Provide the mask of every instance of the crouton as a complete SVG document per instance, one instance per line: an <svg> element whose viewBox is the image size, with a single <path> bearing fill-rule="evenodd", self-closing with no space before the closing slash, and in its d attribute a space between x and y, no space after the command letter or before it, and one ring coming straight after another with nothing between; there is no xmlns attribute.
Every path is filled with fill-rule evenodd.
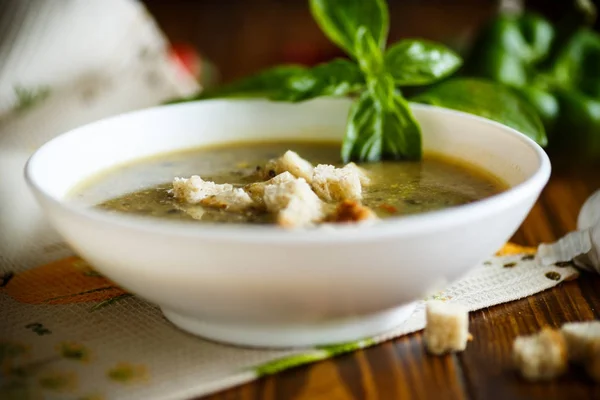
<svg viewBox="0 0 600 400"><path fill-rule="evenodd" d="M251 197L242 188L236 188L231 190L221 192L215 195L207 197L200 201L200 204L206 207L218 208L233 212L241 212L247 210L255 205L255 204Z"/></svg>
<svg viewBox="0 0 600 400"><path fill-rule="evenodd" d="M545 328L535 335L517 337L513 344L513 360L517 369L524 378L531 381L535 381L548 380L559 376L565 372L568 367L567 344L565 339L559 330L549 328Z"/></svg>
<svg viewBox="0 0 600 400"><path fill-rule="evenodd" d="M336 168L331 165L325 165L321 164L314 168L312 182L312 186L317 195L325 201L360 200L362 197L362 189L360 177L356 168L352 167Z"/></svg>
<svg viewBox="0 0 600 400"><path fill-rule="evenodd" d="M179 199L191 204L196 204L198 203L207 197L216 195L220 193L233 190L233 186L229 184L216 184L213 182L202 180L200 176L195 175L188 178L175 178L172 183L173 187L172 192L175 198Z"/></svg>
<svg viewBox="0 0 600 400"><path fill-rule="evenodd" d="M263 200L266 207L269 212L277 213L277 220L278 224L284 227L297 227L309 225L321 219L323 214L321 201L311 189L307 182L303 178L276 184L267 185L264 189L264 193Z"/></svg>
<svg viewBox="0 0 600 400"><path fill-rule="evenodd" d="M468 312L466 308L459 304L453 303L449 303L437 300L427 301L426 310L426 326L424 332L424 338L428 352L437 355L439 355L450 352L462 351L466 348L469 336L468 327Z"/></svg>
<svg viewBox="0 0 600 400"><path fill-rule="evenodd" d="M600 382L600 321L588 321L584 322L578 322L566 323L560 328L567 345L569 361L583 365L586 372L590 378L597 382Z"/></svg>
<svg viewBox="0 0 600 400"><path fill-rule="evenodd" d="M366 171L358 166L353 162L351 162L346 165L342 168L355 172L359 177L359 179L362 186L366 186L370 185L371 181L371 180Z"/></svg>
<svg viewBox="0 0 600 400"><path fill-rule="evenodd" d="M189 205L191 206L187 206L179 208L192 218L198 220L202 220L203 217L205 213L205 208L198 205Z"/></svg>
<svg viewBox="0 0 600 400"><path fill-rule="evenodd" d="M302 158L295 152L288 150L280 157L274 160L270 160L260 172L263 179L267 179L272 178L284 172L288 172L298 178L302 178L309 183L312 181L313 171L313 167L310 162Z"/></svg>
<svg viewBox="0 0 600 400"><path fill-rule="evenodd" d="M246 185L244 189L247 190L246 191L255 202L262 204L263 202L264 190L267 185L278 184L295 180L297 178L289 172L286 171L282 173L267 181L263 182L258 182Z"/></svg>
<svg viewBox="0 0 600 400"><path fill-rule="evenodd" d="M375 213L369 208L353 200L345 200L338 204L333 212L327 215L325 222L347 223L356 222L360 222L379 219L378 218Z"/></svg>
<svg viewBox="0 0 600 400"><path fill-rule="evenodd" d="M591 353L592 348L596 345L600 346L600 321L588 321L586 322L578 322L566 323L560 328L567 344L569 361L570 360L577 363L585 361L587 356Z"/></svg>

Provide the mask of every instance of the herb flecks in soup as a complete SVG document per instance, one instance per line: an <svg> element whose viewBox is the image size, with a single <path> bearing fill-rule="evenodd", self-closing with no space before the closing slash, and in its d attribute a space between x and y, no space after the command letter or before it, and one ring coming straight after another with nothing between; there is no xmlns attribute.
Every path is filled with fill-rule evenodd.
<svg viewBox="0 0 600 400"><path fill-rule="evenodd" d="M86 183L75 191L75 200L110 211L180 220L194 220L199 222L275 224L291 227L322 223L353 222L393 217L436 210L468 203L491 196L503 190L504 184L482 172L430 154L418 162L381 162L356 165L351 163L344 166L339 163L339 143L321 143L285 142L272 143L233 144L161 155L116 168Z"/></svg>
<svg viewBox="0 0 600 400"><path fill-rule="evenodd" d="M342 221L347 222L357 222L377 219L375 214L359 203L362 198L362 183L371 182L366 173L352 163L340 168L326 164L320 164L315 167L296 153L288 150L281 157L268 161L264 167L257 166L256 177L268 180L247 185L242 188L235 188L230 184L218 184L205 180L196 175L189 178L174 178L172 192L175 199L190 204L199 204L207 208L216 208L231 212L242 212L269 213L274 215L276 222L283 227L300 227L318 223ZM346 202L346 207L340 208L333 206L339 202ZM353 215L349 210L357 210ZM362 208L365 212L358 212Z"/></svg>

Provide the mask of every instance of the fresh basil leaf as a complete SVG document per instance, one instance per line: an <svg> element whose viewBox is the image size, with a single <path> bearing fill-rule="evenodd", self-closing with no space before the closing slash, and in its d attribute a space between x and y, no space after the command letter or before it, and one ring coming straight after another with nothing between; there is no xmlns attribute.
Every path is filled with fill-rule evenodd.
<svg viewBox="0 0 600 400"><path fill-rule="evenodd" d="M407 102L394 88L392 79L381 77L377 82L370 83L369 87L353 105L349 113L347 130L342 147L342 159L346 162L353 160L360 162L372 162L384 159L421 159L421 133L419 125L414 118ZM392 83L388 86L388 81Z"/></svg>
<svg viewBox="0 0 600 400"><path fill-rule="evenodd" d="M330 62L321 64L313 68L301 72L288 78L283 89L271 96L271 100L296 102L303 101L322 96L342 96L354 93L364 88L365 84L364 78L356 63L343 59L337 59Z"/></svg>
<svg viewBox="0 0 600 400"><path fill-rule="evenodd" d="M364 26L372 36L381 50L385 47L389 28L389 15L386 0L310 0L310 7L313 17L327 37L334 43L351 55L355 55L355 45L356 33L360 26Z"/></svg>
<svg viewBox="0 0 600 400"><path fill-rule="evenodd" d="M394 107L388 113L385 119L384 144L384 159L395 159L418 160L422 158L422 136L420 126L413 115L408 102L398 91L394 91L393 98Z"/></svg>
<svg viewBox="0 0 600 400"><path fill-rule="evenodd" d="M481 79L461 78L445 81L435 86L413 99L418 102L462 111L493 120L515 129L542 145L546 145L547 141L545 130L539 116L530 105L506 86Z"/></svg>
<svg viewBox="0 0 600 400"><path fill-rule="evenodd" d="M376 76L380 74L384 71L384 60L382 51L377 44L371 33L363 26L360 26L356 33L355 48L355 56L361 71L368 76Z"/></svg>
<svg viewBox="0 0 600 400"><path fill-rule="evenodd" d="M381 122L381 117L376 107L376 102L369 91L364 91L360 97L352 106L349 113L346 132L342 146L342 160L346 163L353 160L358 161L377 161L381 158L382 144L382 134L383 128Z"/></svg>
<svg viewBox="0 0 600 400"><path fill-rule="evenodd" d="M590 87L589 80L598 80L598 71L600 67L600 34L586 29L582 29L575 33L570 39L560 50L550 72L553 79L553 83L564 88L572 90L576 88L583 91L587 91Z"/></svg>
<svg viewBox="0 0 600 400"><path fill-rule="evenodd" d="M422 40L402 40L389 48L385 55L385 62L388 72L392 74L397 85L402 86L413 86L430 84L448 76L457 70L461 66L462 61L459 55L443 45L428 41Z"/></svg>
<svg viewBox="0 0 600 400"><path fill-rule="evenodd" d="M215 98L250 97L263 97L278 101L299 102L322 96L341 96L355 93L364 87L364 77L356 64L348 60L337 59L328 63L324 63L310 69L294 65L277 67L266 70L258 74L241 80L200 94L189 98L175 100L169 103L174 103Z"/></svg>
<svg viewBox="0 0 600 400"><path fill-rule="evenodd" d="M292 77L304 73L306 68L295 65L284 65L271 68L263 71L257 74L214 89L202 92L195 96L174 100L169 102L170 104L183 102L217 98L254 97L275 97L284 90L288 80Z"/></svg>

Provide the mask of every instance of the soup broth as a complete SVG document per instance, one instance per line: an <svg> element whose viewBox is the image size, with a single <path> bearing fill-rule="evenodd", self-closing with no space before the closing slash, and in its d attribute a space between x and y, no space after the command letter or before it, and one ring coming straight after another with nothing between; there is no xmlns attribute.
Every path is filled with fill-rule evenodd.
<svg viewBox="0 0 600 400"><path fill-rule="evenodd" d="M169 191L173 178L200 175L203 180L231 184L236 188L261 180L256 173L257 167L264 166L268 160L279 157L287 150L292 150L315 165L320 164L331 164L342 167L339 156L340 143L269 142L265 143L238 143L165 154L141 160L114 168L91 179L74 189L72 194L73 200L114 213L126 213L149 217L203 222L267 224L273 222L273 216L263 212L255 211L236 213L184 203L173 198ZM427 154L421 162L391 161L360 164L371 178L371 184L363 188L361 203L370 208L381 218L386 218L432 211L465 204L491 196L505 189L505 185L494 177L479 170L433 154Z"/></svg>

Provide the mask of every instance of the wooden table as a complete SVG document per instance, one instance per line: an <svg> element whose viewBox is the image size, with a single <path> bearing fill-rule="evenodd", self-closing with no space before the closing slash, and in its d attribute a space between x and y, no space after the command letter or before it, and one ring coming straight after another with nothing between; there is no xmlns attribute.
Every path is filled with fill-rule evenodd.
<svg viewBox="0 0 600 400"><path fill-rule="evenodd" d="M211 400L258 399L437 399L507 399L600 398L600 385L596 386L575 369L554 383L532 384L521 381L511 369L510 352L512 341L516 336L535 332L545 325L557 327L565 322L600 318L600 277L584 274L578 280L564 283L555 288L528 298L471 313L470 330L474 338L464 353L435 358L424 353L421 333L413 334L360 351L286 371L206 398ZM150 9L171 40L192 43L217 64L225 82L285 60L285 46L291 43L312 43L320 53L334 54L335 50L319 31L310 18L304 0L188 1L145 0ZM574 228L579 210L585 199L600 186L600 175L580 169L568 172L555 173L540 199L513 240L519 244L533 245L554 240ZM392 27L390 35L393 41L404 36L421 36L443 41L454 32L460 38L492 12L491 2L476 0L430 0L416 2L390 1Z"/></svg>
<svg viewBox="0 0 600 400"><path fill-rule="evenodd" d="M600 277L583 273L578 280L563 283L552 289L527 298L470 313L470 331L474 338L463 353L438 357L427 355L424 351L422 333L412 334L360 351L289 370L206 398L211 400L282 399L433 399L437 400L454 399L589 399L600 398L600 386L587 379L581 371L573 369L565 376L551 383L533 384L521 380L511 368L510 352L513 339L518 335L534 333L544 326L560 327L564 322L600 319ZM600 187L600 173L573 171L554 174L536 205L513 239L517 243L531 245L554 240L574 228L580 207L588 196Z"/></svg>

